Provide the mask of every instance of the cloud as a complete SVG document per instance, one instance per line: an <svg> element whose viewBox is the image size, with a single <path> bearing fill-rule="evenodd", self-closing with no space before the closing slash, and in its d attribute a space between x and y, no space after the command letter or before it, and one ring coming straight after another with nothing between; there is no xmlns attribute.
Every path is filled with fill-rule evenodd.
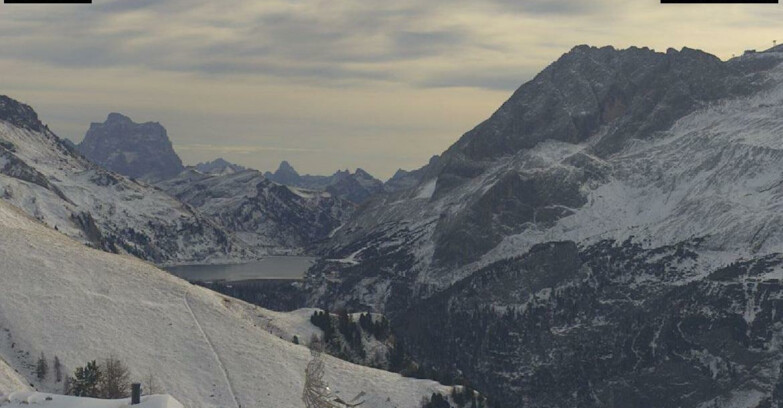
<svg viewBox="0 0 783 408"><path fill-rule="evenodd" d="M208 152L218 154L255 154L263 152L282 152L286 153L315 152L320 151L317 149L282 147L272 146L250 145L229 145L207 144L176 144L176 149L183 151Z"/></svg>
<svg viewBox="0 0 783 408"><path fill-rule="evenodd" d="M457 23L442 27L431 28L438 17L435 8L404 1L398 4L376 3L354 0L338 4L320 0L295 2L272 0L259 7L256 2L236 2L232 8L195 0L115 0L98 2L91 8L56 8L56 13L11 12L0 16L0 54L6 57L39 62L57 66L88 68L139 66L154 69L220 75L255 75L328 81L405 81L394 70L393 65L410 61L414 63L430 59L458 55L462 50L477 46L476 36L465 24Z"/></svg>
<svg viewBox="0 0 783 408"><path fill-rule="evenodd" d="M297 159L305 172L330 173L339 168L363 167L381 176L424 163L493 112L519 86L576 44L652 47L659 50L686 46L703 49L725 58L746 49L765 49L776 37L783 44L779 27L783 9L766 5L720 5L705 14L705 6L662 6L656 1L588 0L342 0L234 0L227 2L200 0L96 0L89 6L48 5L17 7L0 5L0 93L7 92L32 104L51 126L78 141L89 123L112 110L163 123L184 159L203 161L222 155L254 168L274 168L282 158Z"/></svg>
<svg viewBox="0 0 783 408"><path fill-rule="evenodd" d="M108 1L96 1L94 5L91 8L92 11L100 13L107 13L111 14L115 13L148 8L167 4L167 0L135 0L131 1L123 0L110 0ZM83 10L79 11L83 13Z"/></svg>
<svg viewBox="0 0 783 408"><path fill-rule="evenodd" d="M491 0L489 1L504 10L519 13L528 13L546 15L582 15L597 14L605 12L612 6L610 1L592 0L509 0Z"/></svg>
<svg viewBox="0 0 783 408"><path fill-rule="evenodd" d="M492 68L478 72L472 71L461 71L457 70L438 73L426 78L418 83L420 86L429 87L471 87L512 92L516 89L524 82L532 78L537 68L521 66L516 68L502 67Z"/></svg>

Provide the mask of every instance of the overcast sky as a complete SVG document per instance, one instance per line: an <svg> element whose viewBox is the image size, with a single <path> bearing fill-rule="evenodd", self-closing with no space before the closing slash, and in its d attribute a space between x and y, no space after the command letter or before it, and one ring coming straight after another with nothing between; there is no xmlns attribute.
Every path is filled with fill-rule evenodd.
<svg viewBox="0 0 783 408"><path fill-rule="evenodd" d="M137 121L161 121L186 165L219 157L262 170L274 169L285 158L303 173L331 173L338 169L362 167L385 180L398 168L415 169L453 143L459 136L490 115L518 86L575 45L649 46L659 51L686 46L703 49L725 59L750 48L765 49L777 38L783 44L783 8L779 5L660 5L658 0L386 0L94 0L92 5L0 5L0 92L32 105L57 134L80 142L90 122L102 122L110 111L123 112Z"/></svg>

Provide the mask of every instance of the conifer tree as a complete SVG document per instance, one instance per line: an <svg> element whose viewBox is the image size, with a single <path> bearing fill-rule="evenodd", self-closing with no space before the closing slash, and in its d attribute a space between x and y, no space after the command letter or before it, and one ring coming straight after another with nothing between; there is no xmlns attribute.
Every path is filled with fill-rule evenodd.
<svg viewBox="0 0 783 408"><path fill-rule="evenodd" d="M100 387L102 381L103 375L100 368L95 360L93 360L84 367L79 367L75 370L74 375L70 389L71 390L70 394L83 397L91 397L96 398L101 396Z"/></svg>
<svg viewBox="0 0 783 408"><path fill-rule="evenodd" d="M36 366L36 373L37 377L39 380L43 380L47 377L48 371L48 364L45 357L44 353L42 352Z"/></svg>
<svg viewBox="0 0 783 408"><path fill-rule="evenodd" d="M58 356L56 355L55 354L53 365L55 377L56 382L61 382L62 380L62 366Z"/></svg>

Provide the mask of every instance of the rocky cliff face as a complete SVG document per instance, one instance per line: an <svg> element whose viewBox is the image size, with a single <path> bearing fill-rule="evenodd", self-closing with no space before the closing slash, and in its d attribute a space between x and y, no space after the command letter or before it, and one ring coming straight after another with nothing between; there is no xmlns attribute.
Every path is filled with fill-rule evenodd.
<svg viewBox="0 0 783 408"><path fill-rule="evenodd" d="M515 92L498 111L444 152L436 163L424 167L415 186L369 200L322 250L325 258L308 273L309 304L387 312L418 358L465 377L502 406L554 407L559 406L677 406L758 407L778 404L780 354L776 316L781 289L778 262L783 249L780 129L783 125L783 51L775 49L725 61L696 50L658 52L636 48L621 50L581 46L573 49Z"/></svg>
<svg viewBox="0 0 783 408"><path fill-rule="evenodd" d="M172 177L180 173L184 168L180 159L174 151L165 128L156 122L136 123L126 116L118 113L110 113L104 123L92 123L83 140L78 146L78 150L87 158L93 162L107 169L129 177L151 181L158 181Z"/></svg>
<svg viewBox="0 0 783 408"><path fill-rule="evenodd" d="M280 164L278 168L274 173L265 171L264 176L269 179L279 184L287 185L306 188L307 187L314 187L321 188L325 187L324 181L327 177L323 176L312 176L306 175L304 179L293 167L290 163L284 160Z"/></svg>
<svg viewBox="0 0 783 408"><path fill-rule="evenodd" d="M7 97L0 97L0 199L9 202L40 221L84 243L112 252L127 253L160 264L237 260L254 256L253 252L249 250L231 234L192 209L153 187L130 180L118 174L110 172L90 162L41 124L32 108Z"/></svg>
<svg viewBox="0 0 783 408"><path fill-rule="evenodd" d="M0 95L0 118L13 126L34 131L42 131L46 128L40 121L36 112L29 106L21 103L4 95Z"/></svg>

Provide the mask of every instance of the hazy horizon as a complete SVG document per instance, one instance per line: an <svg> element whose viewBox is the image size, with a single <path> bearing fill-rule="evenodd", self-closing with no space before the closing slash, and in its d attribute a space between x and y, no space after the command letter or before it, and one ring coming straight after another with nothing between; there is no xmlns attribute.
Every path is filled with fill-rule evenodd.
<svg viewBox="0 0 783 408"><path fill-rule="evenodd" d="M339 169L362 168L385 180L399 168L410 170L421 166L491 114L516 88L577 44L650 47L659 51L686 46L701 49L725 60L748 49L766 49L783 36L779 23L783 18L780 5L662 5L655 1L491 1L374 2L280 1L235 3L233 7L201 0L95 0L93 5L0 5L0 70L0 92L32 105L58 135L79 142L91 122L103 122L109 112L122 112L138 122L155 121L165 125L176 150L187 165L220 157L255 169L272 171L285 159L303 174L330 174ZM704 13L713 6L716 13Z"/></svg>

